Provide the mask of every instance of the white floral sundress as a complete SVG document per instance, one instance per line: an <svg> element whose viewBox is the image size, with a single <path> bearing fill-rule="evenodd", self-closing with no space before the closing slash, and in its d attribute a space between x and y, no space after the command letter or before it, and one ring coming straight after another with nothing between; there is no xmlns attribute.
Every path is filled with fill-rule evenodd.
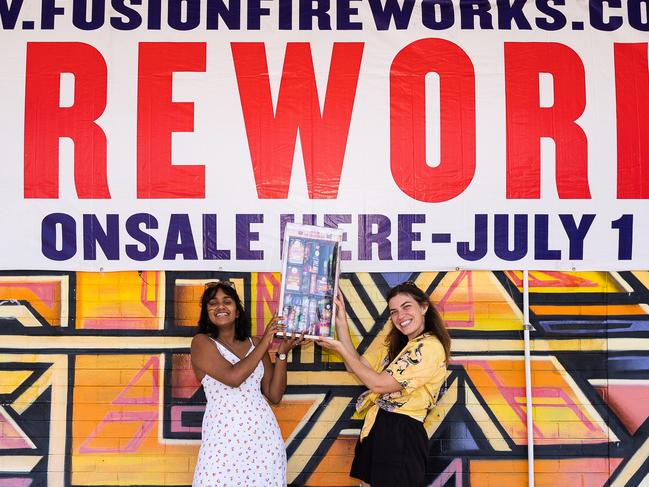
<svg viewBox="0 0 649 487"><path fill-rule="evenodd" d="M202 425L202 441L194 474L193 487L249 487L253 486L266 487L286 487L286 452L279 426L272 410L261 392L260 384L264 373L264 364L260 361L253 373L238 387L230 387L206 374L202 381L207 400L207 404ZM234 364L238 362L239 358L215 340L215 345L224 358ZM251 347L247 355L255 348L251 340Z"/></svg>

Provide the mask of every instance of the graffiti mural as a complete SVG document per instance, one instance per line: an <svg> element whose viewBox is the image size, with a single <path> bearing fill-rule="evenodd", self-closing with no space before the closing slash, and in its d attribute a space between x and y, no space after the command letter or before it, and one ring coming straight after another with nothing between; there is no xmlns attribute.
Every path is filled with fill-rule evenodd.
<svg viewBox="0 0 649 487"><path fill-rule="evenodd" d="M199 444L205 397L191 370L188 351L199 309L199 299L205 281L226 277L235 282L252 317L253 334L261 334L279 299L279 274L269 273L168 272L145 271L105 273L58 272L0 273L0 486L190 485ZM649 486L649 272L547 272L529 272L529 312L532 325L532 386L536 486ZM435 411L439 421L431 441L428 480L429 487L527 485L527 437L522 325L523 321L522 272L459 271L455 272L342 274L340 286L345 296L354 341L362 354L381 344L388 321L384 292L394 284L410 278L431 294L453 335L453 357L443 394ZM274 408L288 449L288 483L298 486L351 486L359 483L347 476L361 422L353 417L353 403L363 389L336 357L312 345L291 353L287 392L282 403Z"/></svg>

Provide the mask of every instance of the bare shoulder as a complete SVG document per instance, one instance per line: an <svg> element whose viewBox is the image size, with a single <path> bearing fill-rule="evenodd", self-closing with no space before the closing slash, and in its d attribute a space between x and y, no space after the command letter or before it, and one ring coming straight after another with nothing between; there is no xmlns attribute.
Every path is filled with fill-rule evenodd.
<svg viewBox="0 0 649 487"><path fill-rule="evenodd" d="M208 345L210 341L209 337L205 334L201 333L199 333L192 338L191 345L192 349L198 347L202 348Z"/></svg>
<svg viewBox="0 0 649 487"><path fill-rule="evenodd" d="M251 338L252 340L254 345L257 346L260 342L260 341L259 337L253 336Z"/></svg>

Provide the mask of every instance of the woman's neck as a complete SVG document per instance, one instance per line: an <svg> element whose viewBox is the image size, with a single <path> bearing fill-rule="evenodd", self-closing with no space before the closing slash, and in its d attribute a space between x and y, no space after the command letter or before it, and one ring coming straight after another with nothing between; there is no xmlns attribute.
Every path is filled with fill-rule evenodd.
<svg viewBox="0 0 649 487"><path fill-rule="evenodd" d="M408 337L408 342L420 337L427 335L428 332L425 330L416 335L412 336L412 338Z"/></svg>
<svg viewBox="0 0 649 487"><path fill-rule="evenodd" d="M219 329L219 332L217 336L218 340L219 340L225 343L232 344L234 343L236 339L234 326L230 327L226 328L228 329Z"/></svg>

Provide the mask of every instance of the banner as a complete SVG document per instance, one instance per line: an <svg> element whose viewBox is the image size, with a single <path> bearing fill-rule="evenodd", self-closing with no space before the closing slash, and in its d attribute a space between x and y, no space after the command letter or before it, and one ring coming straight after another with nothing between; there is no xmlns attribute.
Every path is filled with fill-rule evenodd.
<svg viewBox="0 0 649 487"><path fill-rule="evenodd" d="M649 1L387 0L0 0L0 133L2 138L1 223L3 231L0 268L22 270L193 270L279 271L283 225L293 222L342 228L342 271L394 271L464 269L622 270L649 267L649 66L648 61Z"/></svg>

